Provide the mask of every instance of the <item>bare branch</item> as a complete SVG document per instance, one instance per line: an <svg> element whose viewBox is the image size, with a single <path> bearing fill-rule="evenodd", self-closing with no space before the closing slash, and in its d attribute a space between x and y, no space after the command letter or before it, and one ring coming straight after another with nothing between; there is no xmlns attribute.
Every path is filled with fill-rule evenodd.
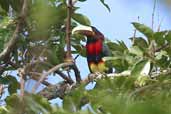
<svg viewBox="0 0 171 114"><path fill-rule="evenodd" d="M0 84L0 96L1 98L4 91L4 87L3 84Z"/></svg>
<svg viewBox="0 0 171 114"><path fill-rule="evenodd" d="M33 72L29 72L30 78L37 81L40 80L40 76L43 75L41 73ZM47 86L51 86L51 84L49 82L45 81L44 81L41 83Z"/></svg>
<svg viewBox="0 0 171 114"><path fill-rule="evenodd" d="M66 41L67 49L66 58L66 62L74 62L74 61L71 54L71 18L72 14L73 4L74 2L72 0L68 0L67 15L66 30ZM73 68L74 72L75 72L76 80L78 83L82 80L81 79L80 73L75 63L72 68Z"/></svg>
<svg viewBox="0 0 171 114"><path fill-rule="evenodd" d="M71 53L71 22L72 8L73 7L72 4L72 0L69 0L67 10L67 15L66 30L66 41L67 47L66 60L72 62L70 61L74 61L73 60Z"/></svg>
<svg viewBox="0 0 171 114"><path fill-rule="evenodd" d="M66 82L70 83L68 84L73 84L75 82L73 80L63 73L61 71L58 70L54 72L56 73L60 76L65 80L66 80Z"/></svg>
<svg viewBox="0 0 171 114"><path fill-rule="evenodd" d="M76 79L76 82L79 83L81 82L81 77L80 72L77 66L76 65L75 63L72 67L74 71Z"/></svg>
<svg viewBox="0 0 171 114"><path fill-rule="evenodd" d="M152 15L152 30L154 30L154 22L155 12L156 8L157 0L155 0L154 3L154 5Z"/></svg>
<svg viewBox="0 0 171 114"><path fill-rule="evenodd" d="M35 91L41 83L43 81L44 81L45 78L50 74L60 69L61 68L65 67L69 67L73 65L75 63L71 62L67 62L65 63L64 63L57 65L49 70L41 76L40 80L39 80L33 88L32 90L33 94Z"/></svg>
<svg viewBox="0 0 171 114"><path fill-rule="evenodd" d="M160 32L160 30L162 23L164 19L165 18L162 18L158 26L158 27L157 31Z"/></svg>
<svg viewBox="0 0 171 114"><path fill-rule="evenodd" d="M55 85L50 86L46 88L40 92L39 91L39 95L43 96L48 99L50 99L48 100L52 99L59 97L62 98L68 93L72 91L77 85L78 84L74 83L71 85L67 84L69 83L62 82L64 83L59 83ZM87 84L93 80L98 79L102 79L102 78L107 76L108 77L113 78L115 77L130 76L130 71L126 71L121 73L116 73L106 74L108 75L99 73L94 74L90 74L87 78L80 82L82 84Z"/></svg>
<svg viewBox="0 0 171 114"><path fill-rule="evenodd" d="M18 68L18 73L20 77L20 94L22 100L24 96L25 80L25 75L26 77L24 69L20 68L19 70Z"/></svg>
<svg viewBox="0 0 171 114"><path fill-rule="evenodd" d="M59 83L55 85L51 86L50 86L46 88L42 91L38 93L39 95L43 96L49 100L59 97L59 98L63 99L63 98L66 94L70 92L73 86L69 85L68 83L62 82L63 83Z"/></svg>

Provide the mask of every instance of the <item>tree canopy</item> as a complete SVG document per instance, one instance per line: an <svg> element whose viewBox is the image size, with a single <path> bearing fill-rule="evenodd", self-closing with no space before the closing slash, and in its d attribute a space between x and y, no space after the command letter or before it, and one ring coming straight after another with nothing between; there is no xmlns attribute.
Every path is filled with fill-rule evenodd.
<svg viewBox="0 0 171 114"><path fill-rule="evenodd" d="M170 99L171 95L171 40L171 31L169 30L160 31L160 25L158 31L154 31L153 28L147 26L142 23L136 22L131 22L135 29L134 35L129 39L133 44L129 47L122 41L113 42L106 38L105 43L108 45L112 52L112 56L103 58L107 64L112 66L116 72L109 74L97 73L91 74L85 79L81 79L80 72L76 60L78 56L86 57L86 52L84 46L86 40L86 36L71 34L72 29L79 25L86 25L91 26L91 22L88 17L81 13L76 12L80 8L75 4L79 2L83 3L87 0L0 0L0 93L2 97L5 93L7 97L2 100L2 105L0 108L0 114L71 114L130 114L167 114L171 113L171 103ZM60 77L64 80L56 84L47 81L46 78L50 75ZM58 106L51 103L48 101L56 98L63 99L62 106ZM28 80L32 80L36 81L32 88L29 88L29 91L25 89L25 84ZM105 0L96 0L104 5L104 10L111 11L110 4L108 5ZM87 84L94 82L95 86L91 89L86 89ZM40 85L44 85L43 89L37 92L37 90ZM141 33L143 36L137 36L137 32ZM16 77L13 72L17 73ZM74 59L73 55L77 56Z"/></svg>

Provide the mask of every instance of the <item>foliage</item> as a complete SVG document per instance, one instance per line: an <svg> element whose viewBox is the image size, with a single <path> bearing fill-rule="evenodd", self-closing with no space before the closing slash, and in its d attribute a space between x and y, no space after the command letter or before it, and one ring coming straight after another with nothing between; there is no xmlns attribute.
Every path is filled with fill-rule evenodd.
<svg viewBox="0 0 171 114"><path fill-rule="evenodd" d="M134 36L129 39L133 42L131 47L127 47L125 43L122 41L113 42L109 40L105 40L111 50L112 54L110 57L105 57L106 64L115 67L115 73L121 73L129 70L131 73L129 77L120 77L110 78L105 76L101 79L94 80L96 83L94 88L90 90L85 89L87 85L85 84L80 84L64 97L63 102L63 107L53 106L47 99L40 96L27 93L22 97L17 93L20 89L19 85L18 78L10 73L11 70L17 72L18 68L25 68L26 72L32 73L35 72L39 74L49 69L53 66L61 63L65 61L66 47L65 40L66 33L65 31L66 27L67 9L68 8L66 0L28 0L29 7L28 14L20 32L17 35L18 40L13 51L9 55L9 57L7 61L0 60L0 84L7 87L9 96L5 100L6 105L0 107L0 114L25 114L90 114L148 114L146 113L155 114L167 114L171 113L170 107L171 101L170 102L171 92L170 88L171 82L170 76L171 72L171 31L168 30L155 32L149 27L143 24L135 22L132 23L136 30L143 34L141 37ZM0 0L0 53L4 51L14 34L18 20L20 17L20 13L22 6L22 0ZM85 57L85 50L84 45L87 39L83 36L77 35L72 35L71 40L72 50L72 54L78 54ZM77 13L78 7L73 6L71 25L71 29L79 24L91 26L91 23L88 17L81 13ZM110 11L109 7L104 0L99 1ZM60 71L68 71L67 67L66 69L60 69ZM86 2L86 0L78 0L78 2ZM36 75L32 75L28 78L35 76L41 78ZM56 72L52 75L56 76ZM27 76L25 80L27 81Z"/></svg>

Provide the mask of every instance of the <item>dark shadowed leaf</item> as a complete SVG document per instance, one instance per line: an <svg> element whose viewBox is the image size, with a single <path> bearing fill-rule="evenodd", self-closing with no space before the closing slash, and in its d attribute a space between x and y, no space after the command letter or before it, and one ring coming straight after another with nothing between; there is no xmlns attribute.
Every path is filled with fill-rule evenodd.
<svg viewBox="0 0 171 114"><path fill-rule="evenodd" d="M10 0L0 0L0 4L3 9L7 12L8 12L10 3Z"/></svg>
<svg viewBox="0 0 171 114"><path fill-rule="evenodd" d="M169 42L171 42L171 31L167 31L165 35L164 36L165 39Z"/></svg>
<svg viewBox="0 0 171 114"><path fill-rule="evenodd" d="M154 39L155 41L159 46L165 44L165 40L167 39L164 38L167 31L162 31L160 32L155 32L154 35Z"/></svg>
<svg viewBox="0 0 171 114"><path fill-rule="evenodd" d="M109 5L105 3L105 0L100 0L103 5L107 8L109 12L111 11L109 6L107 6Z"/></svg>
<svg viewBox="0 0 171 114"><path fill-rule="evenodd" d="M10 0L10 4L11 6L15 11L20 12L21 10L22 5L22 1L20 0Z"/></svg>
<svg viewBox="0 0 171 114"><path fill-rule="evenodd" d="M20 86L18 81L16 80L17 79L11 76L9 76L7 77L10 82L9 85L8 90L10 94L16 93L17 92L17 88L18 90Z"/></svg>
<svg viewBox="0 0 171 114"><path fill-rule="evenodd" d="M85 0L79 0L77 1L83 2L87 1Z"/></svg>

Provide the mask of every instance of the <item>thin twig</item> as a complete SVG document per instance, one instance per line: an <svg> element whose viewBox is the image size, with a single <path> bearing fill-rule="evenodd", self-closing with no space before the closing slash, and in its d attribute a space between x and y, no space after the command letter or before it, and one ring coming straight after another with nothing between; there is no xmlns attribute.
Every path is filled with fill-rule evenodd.
<svg viewBox="0 0 171 114"><path fill-rule="evenodd" d="M164 19L163 17L159 24L157 31L160 32L160 30L162 23Z"/></svg>
<svg viewBox="0 0 171 114"><path fill-rule="evenodd" d="M37 81L39 80L41 75L43 75L41 73L33 72L29 72L30 78ZM49 82L45 81L44 81L41 83L47 86L51 86L51 84Z"/></svg>
<svg viewBox="0 0 171 114"><path fill-rule="evenodd" d="M76 82L79 83L81 82L81 77L80 72L77 66L76 65L75 63L72 67L74 71L76 79Z"/></svg>
<svg viewBox="0 0 171 114"><path fill-rule="evenodd" d="M157 0L155 0L154 3L154 5L152 15L152 30L154 30L154 23L155 13Z"/></svg>
<svg viewBox="0 0 171 114"><path fill-rule="evenodd" d="M74 59L75 62L76 60L80 55L78 54Z"/></svg>
<svg viewBox="0 0 171 114"><path fill-rule="evenodd" d="M45 73L41 76L40 80L36 83L32 90L33 94L35 91L41 83L43 81L44 81L45 78L50 74L60 69L61 68L65 67L69 67L73 65L75 63L71 62L68 62L64 63L57 65L54 67L50 69Z"/></svg>
<svg viewBox="0 0 171 114"><path fill-rule="evenodd" d="M66 82L70 83L68 84L73 84L74 82L74 81L63 73L61 71L58 70L54 72L56 73L60 76L65 80L66 80Z"/></svg>

